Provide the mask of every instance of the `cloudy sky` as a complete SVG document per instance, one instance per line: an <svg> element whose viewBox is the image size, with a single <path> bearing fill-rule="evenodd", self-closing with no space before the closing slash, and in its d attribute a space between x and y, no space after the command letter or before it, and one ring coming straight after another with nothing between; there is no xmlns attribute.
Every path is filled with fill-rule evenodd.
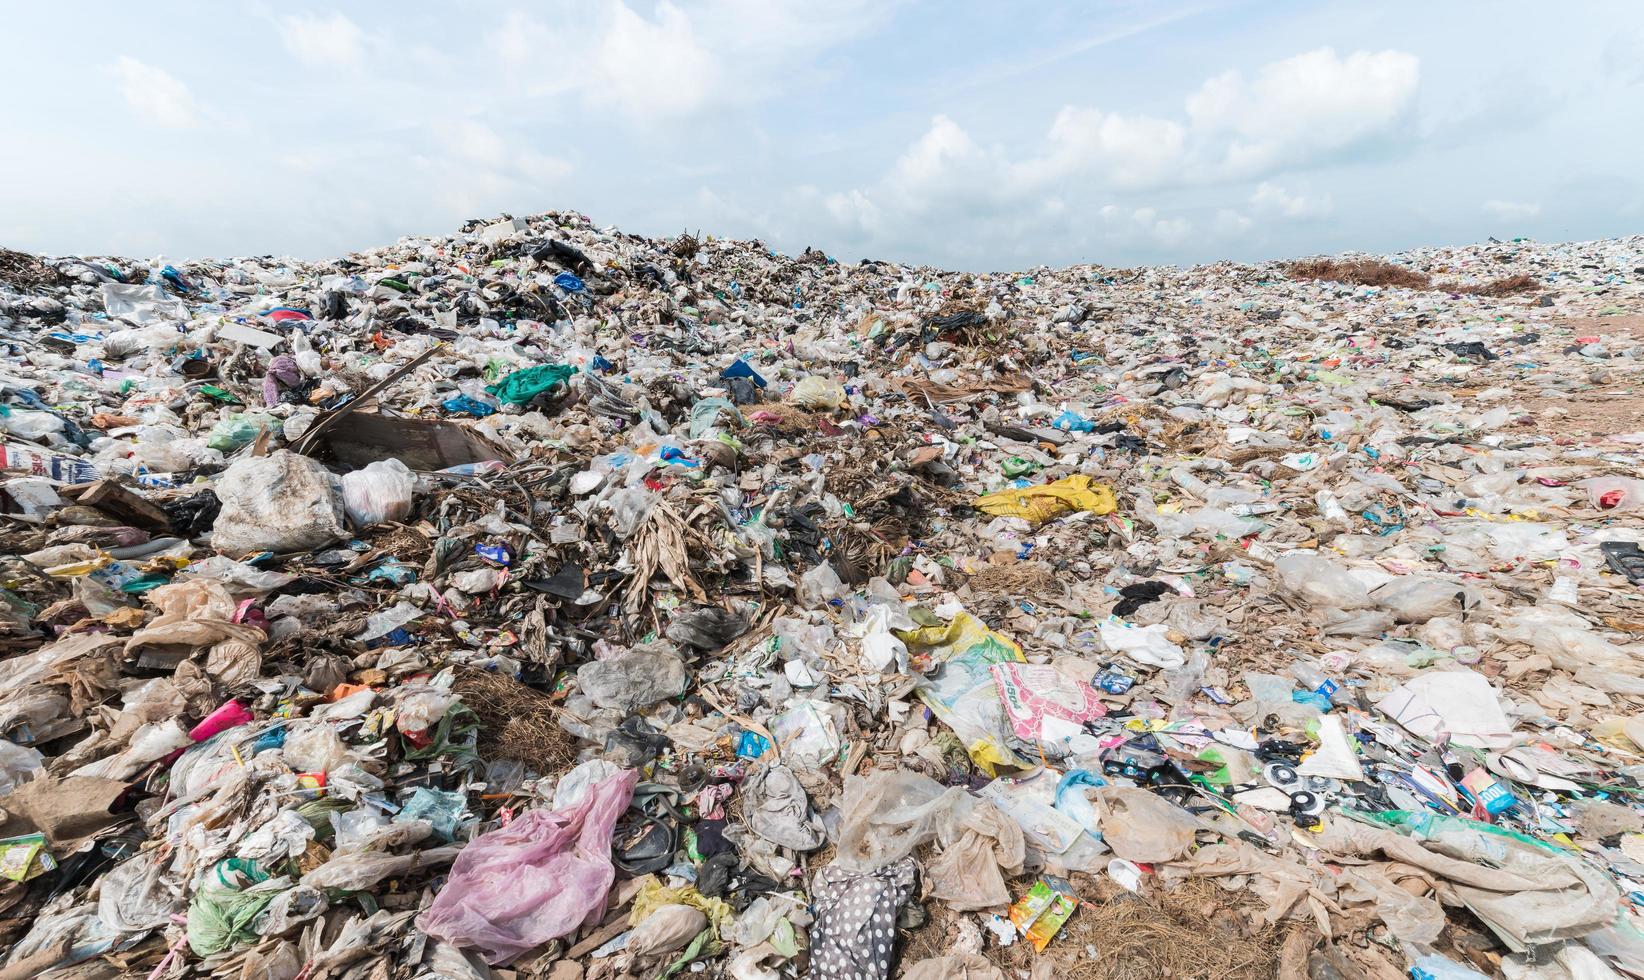
<svg viewBox="0 0 1644 980"><path fill-rule="evenodd" d="M632 232L669 235L685 228L763 240L788 253L813 245L846 259L877 257L985 270L1092 261L1118 265L1404 248L1521 235L1552 241L1644 233L1644 3L1586 0L1553 17L1543 1L1327 3L1316 0L1047 0L1021 5L965 0L554 0L517 6L460 0L307 6L296 3L22 4L7 11L8 49L0 73L0 245L44 251L192 257L263 252L320 258L414 234L447 233L468 217L566 208Z"/></svg>

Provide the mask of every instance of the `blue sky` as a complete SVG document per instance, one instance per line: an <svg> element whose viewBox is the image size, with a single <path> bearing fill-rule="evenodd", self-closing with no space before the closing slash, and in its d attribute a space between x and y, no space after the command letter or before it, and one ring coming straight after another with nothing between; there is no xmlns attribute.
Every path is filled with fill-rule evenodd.
<svg viewBox="0 0 1644 980"><path fill-rule="evenodd" d="M0 244L39 251L190 257L271 253L317 258L388 243L401 235L447 233L468 217L568 208L631 232L668 235L685 228L764 240L784 252L815 246L846 259L876 257L979 270L1088 262L1120 265L1265 258L1354 249L1377 251L1523 235L1550 241L1644 233L1644 3L1597 0L1553 8L1532 2L1154 2L922 3L891 0L562 0L517 6L448 0L383 4L26 4L7 11L8 57L0 61Z"/></svg>

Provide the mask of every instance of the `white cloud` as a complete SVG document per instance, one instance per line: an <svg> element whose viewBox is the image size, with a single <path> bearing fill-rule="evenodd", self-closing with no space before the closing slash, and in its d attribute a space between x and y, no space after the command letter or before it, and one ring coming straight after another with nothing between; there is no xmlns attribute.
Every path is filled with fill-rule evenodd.
<svg viewBox="0 0 1644 980"><path fill-rule="evenodd" d="M1065 106L1053 118L1040 149L1014 160L999 148L984 147L954 119L939 114L876 184L829 197L828 216L859 233L866 227L860 216L872 212L874 228L889 229L902 219L937 211L972 214L990 210L1021 212L1032 199L1085 186L1107 191L1131 191L1242 180L1276 173L1393 134L1409 115L1420 73L1416 56L1394 51L1356 52L1343 57L1327 47L1266 65L1252 79L1233 71L1209 79L1186 100L1185 122L1155 116L1114 113L1076 105ZM1292 220L1320 219L1334 210L1330 197L1302 194L1264 180L1248 203L1256 214ZM1163 239L1187 234L1174 224L1148 231Z"/></svg>
<svg viewBox="0 0 1644 980"><path fill-rule="evenodd" d="M877 181L832 194L818 193L801 202L818 221L851 240L869 240L876 249L892 251L929 237L932 226L971 230L998 226L1024 238L1078 227L1081 203L1088 208L1092 192L1118 194L1183 187L1213 187L1260 178L1240 208L1201 208L1209 232L1233 237L1249 233L1258 218L1295 222L1320 219L1334 212L1331 196L1264 179L1398 134L1410 115L1420 74L1417 57L1396 51L1356 52L1343 56L1325 48L1268 64L1250 76L1234 71L1210 78L1187 98L1181 120L1071 105L1058 110L1038 147L1018 155L981 142L952 117L938 114ZM1103 236L1163 248L1186 242L1194 232L1194 218L1184 213L1162 214L1134 205L1109 205L1097 211ZM1059 200L1055 209L1041 206L1048 196Z"/></svg>
<svg viewBox="0 0 1644 980"><path fill-rule="evenodd" d="M185 84L164 70L147 64L129 56L121 56L114 65L121 93L131 108L157 125L172 128L186 128L197 124L197 111L192 95Z"/></svg>
<svg viewBox="0 0 1644 980"><path fill-rule="evenodd" d="M881 213L877 204L859 190L853 190L848 192L834 193L825 198L824 205L829 215L838 226L849 231L855 237L874 234L881 229Z"/></svg>
<svg viewBox="0 0 1644 980"><path fill-rule="evenodd" d="M956 175L974 173L987 166L984 154L962 127L944 114L933 118L929 129L894 164L889 180L903 192L917 194L951 183Z"/></svg>
<svg viewBox="0 0 1644 980"><path fill-rule="evenodd" d="M1482 208L1487 214L1504 221L1520 221L1535 217L1541 213L1541 205L1537 203L1517 202L1495 199L1485 201Z"/></svg>
<svg viewBox="0 0 1644 980"><path fill-rule="evenodd" d="M456 156L482 165L497 166L503 162L507 153L506 145L502 137L484 123L471 119L460 119L437 124L434 128L443 145Z"/></svg>
<svg viewBox="0 0 1644 980"><path fill-rule="evenodd" d="M1154 238L1160 245L1171 246L1179 244L1187 240L1192 231L1192 224L1188 219L1180 217L1157 220L1153 225L1152 232Z"/></svg>
<svg viewBox="0 0 1644 980"><path fill-rule="evenodd" d="M1186 145L1186 129L1176 122L1144 116L1127 116L1068 105L1058 113L1047 135L1051 148L1047 154L1016 164L1011 170L1011 178L1032 188L1084 172L1111 186L1143 186L1180 171Z"/></svg>
<svg viewBox="0 0 1644 980"><path fill-rule="evenodd" d="M1266 65L1251 80L1235 70L1209 79L1187 101L1186 108L1192 127L1201 137L1230 139L1222 151L1222 165L1233 175L1253 175L1280 166L1301 163L1390 134L1409 119L1421 75L1417 56L1400 51L1355 52L1343 58L1328 46Z"/></svg>
<svg viewBox="0 0 1644 980"><path fill-rule="evenodd" d="M571 163L561 158L533 151L523 151L516 154L513 160L513 168L523 180L539 183L550 183L559 181L572 174L575 169Z"/></svg>
<svg viewBox="0 0 1644 980"><path fill-rule="evenodd" d="M1263 181L1255 189L1250 198L1250 206L1255 212L1269 216L1297 220L1317 219L1327 216L1333 211L1333 200L1327 195L1310 197L1301 193L1292 193L1285 188L1269 181Z"/></svg>
<svg viewBox="0 0 1644 980"><path fill-rule="evenodd" d="M1109 204L1098 209L1096 214L1112 239L1133 241L1142 240L1154 245L1167 246L1181 243L1191 234L1193 226L1189 219L1179 216L1161 218L1157 209L1150 206L1130 208Z"/></svg>
<svg viewBox="0 0 1644 980"><path fill-rule="evenodd" d="M342 12L334 11L329 14L308 13L289 15L279 18L278 27L283 44L292 55L304 63L316 66L343 67L357 67L364 61L366 50L366 36L363 30Z"/></svg>
<svg viewBox="0 0 1644 980"><path fill-rule="evenodd" d="M1234 237L1246 234L1253 228L1253 220L1236 210L1230 209L1219 209L1216 213L1213 228L1216 233L1224 237Z"/></svg>
<svg viewBox="0 0 1644 980"><path fill-rule="evenodd" d="M795 0L711 0L686 7L662 0L649 10L625 0L560 1L551 12L511 10L487 37L487 45L499 63L519 77L522 67L552 63L552 71L531 71L523 90L536 98L575 94L592 106L613 109L625 117L642 122L693 116L711 108L773 98L792 86L819 77L814 57L825 49L868 31L890 14L892 4L847 0L823 5ZM576 37L570 39L559 23L577 23Z"/></svg>
<svg viewBox="0 0 1644 980"><path fill-rule="evenodd" d="M714 93L719 80L718 60L697 41L691 19L684 11L665 0L656 7L656 21L649 20L619 2L613 6L606 31L593 48L591 66L594 82L590 91L596 102L608 103L630 115L643 118L687 114L702 108Z"/></svg>
<svg viewBox="0 0 1644 980"><path fill-rule="evenodd" d="M482 180L501 187L513 183L537 184L557 182L572 173L574 168L568 161L536 150L519 139L506 136L479 119L463 118L436 122L431 129L443 154L433 158L448 161L450 166L471 169L479 174Z"/></svg>
<svg viewBox="0 0 1644 980"><path fill-rule="evenodd" d="M487 36L487 44L500 60L510 67L520 67L540 58L557 47L555 34L545 24L526 12L512 9L506 15L503 23Z"/></svg>

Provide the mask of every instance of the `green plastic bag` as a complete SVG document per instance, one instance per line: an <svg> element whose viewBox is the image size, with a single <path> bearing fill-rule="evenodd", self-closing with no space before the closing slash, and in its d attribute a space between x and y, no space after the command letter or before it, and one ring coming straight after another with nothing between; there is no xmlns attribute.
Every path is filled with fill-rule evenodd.
<svg viewBox="0 0 1644 980"><path fill-rule="evenodd" d="M231 452L251 443L266 428L277 432L282 424L272 416L258 413L232 413L212 427L207 438L207 447L226 453Z"/></svg>
<svg viewBox="0 0 1644 980"><path fill-rule="evenodd" d="M188 910L186 930L189 944L195 954L203 957L219 953L233 946L254 943L258 938L252 927L253 920L282 892L291 887L288 878L272 881L250 861L228 859L218 864L207 874L205 883L197 892ZM238 872L250 881L246 884L236 884L226 872Z"/></svg>
<svg viewBox="0 0 1644 980"><path fill-rule="evenodd" d="M541 394L565 382L577 372L571 365L539 365L510 373L495 384L488 386L485 390L503 403L519 405L528 403Z"/></svg>

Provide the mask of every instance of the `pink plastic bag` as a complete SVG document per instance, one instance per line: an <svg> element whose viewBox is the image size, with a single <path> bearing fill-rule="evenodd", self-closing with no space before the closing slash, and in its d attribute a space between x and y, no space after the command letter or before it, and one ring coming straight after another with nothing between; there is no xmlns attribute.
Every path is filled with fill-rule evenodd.
<svg viewBox="0 0 1644 980"><path fill-rule="evenodd" d="M203 719L188 733L188 737L194 742L202 742L221 732L251 722L255 717L237 700L231 699Z"/></svg>
<svg viewBox="0 0 1644 980"><path fill-rule="evenodd" d="M454 863L448 881L416 923L423 932L457 946L479 948L488 964L502 964L541 944L573 932L586 921L602 916L615 872L610 853L614 824L628 806L639 775L636 770L624 770L594 785L579 803L558 811L531 809L503 827L482 835L464 848Z"/></svg>

